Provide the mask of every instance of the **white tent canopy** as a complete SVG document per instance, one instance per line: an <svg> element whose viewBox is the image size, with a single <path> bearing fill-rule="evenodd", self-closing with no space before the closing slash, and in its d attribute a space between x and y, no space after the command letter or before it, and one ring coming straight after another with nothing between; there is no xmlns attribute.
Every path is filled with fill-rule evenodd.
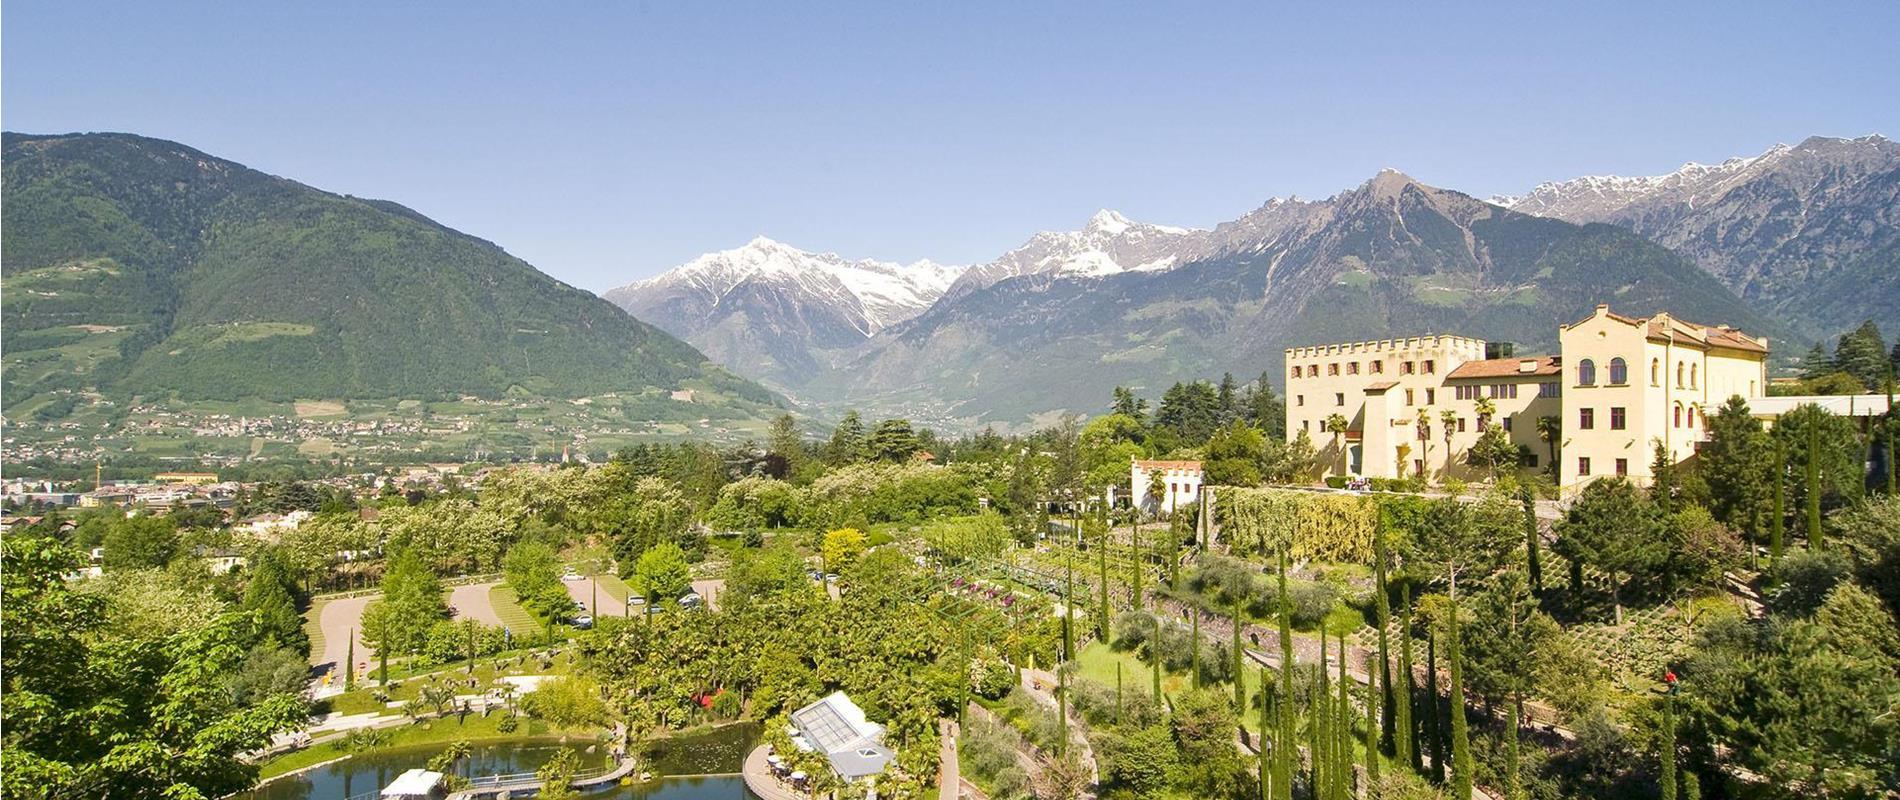
<svg viewBox="0 0 1900 800"><path fill-rule="evenodd" d="M429 797L435 792L445 777L443 773L419 769L409 769L401 774L379 793L381 797L390 798Z"/></svg>

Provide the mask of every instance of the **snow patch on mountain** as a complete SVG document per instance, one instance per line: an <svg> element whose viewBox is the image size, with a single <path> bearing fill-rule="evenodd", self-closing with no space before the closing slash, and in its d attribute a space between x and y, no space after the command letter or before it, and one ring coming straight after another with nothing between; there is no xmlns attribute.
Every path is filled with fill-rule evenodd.
<svg viewBox="0 0 1900 800"><path fill-rule="evenodd" d="M1079 231L1040 231L1022 245L991 262L967 269L946 294L958 297L1008 279L1027 275L1097 277L1137 271L1165 271L1179 263L1178 254L1193 240L1208 233L1204 230L1136 222L1113 210L1105 209L1096 212Z"/></svg>

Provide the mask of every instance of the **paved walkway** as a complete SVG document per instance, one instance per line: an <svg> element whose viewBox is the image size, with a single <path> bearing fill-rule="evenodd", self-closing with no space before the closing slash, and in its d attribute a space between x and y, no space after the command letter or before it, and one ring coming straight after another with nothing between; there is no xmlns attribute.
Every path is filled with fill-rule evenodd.
<svg viewBox="0 0 1900 800"><path fill-rule="evenodd" d="M781 780L773 773L767 760L767 745L761 744L753 749L746 757L742 770L742 775L747 788L762 800L809 800L810 796L807 792L795 790Z"/></svg>
<svg viewBox="0 0 1900 800"><path fill-rule="evenodd" d="M488 594L498 581L454 586L450 592L447 601L454 619L473 619L490 626L501 626L502 622L495 610Z"/></svg>
<svg viewBox="0 0 1900 800"><path fill-rule="evenodd" d="M379 594L338 598L325 602L320 609L318 623L323 639L321 651L313 649L310 660L317 673L316 682L319 686L324 675L335 675L337 681L349 666L345 662L349 655L350 643L354 635L355 656L358 661L366 662L373 653L361 639L361 617L368 604L381 596Z"/></svg>
<svg viewBox="0 0 1900 800"><path fill-rule="evenodd" d="M627 610L625 604L603 588L597 589L594 579L588 578L580 580L566 581L562 582L571 598L588 608L591 615L597 618L608 616L627 616Z"/></svg>
<svg viewBox="0 0 1900 800"><path fill-rule="evenodd" d="M955 720L946 718L939 721L941 742L940 746L939 791L939 800L961 800L961 782L957 749L959 732Z"/></svg>

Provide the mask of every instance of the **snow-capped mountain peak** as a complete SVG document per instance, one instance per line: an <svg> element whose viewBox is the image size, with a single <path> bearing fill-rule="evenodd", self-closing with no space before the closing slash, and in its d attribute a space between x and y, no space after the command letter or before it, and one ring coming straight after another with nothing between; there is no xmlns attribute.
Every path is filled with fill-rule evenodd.
<svg viewBox="0 0 1900 800"><path fill-rule="evenodd" d="M907 265L870 259L848 260L834 253L809 252L761 235L736 248L708 253L657 276L608 291L602 296L629 310L650 310L665 303L698 307L705 314L716 314L721 307L753 301L756 295L772 295L776 304L805 315L822 309L865 337L922 312L948 289L963 268L922 261Z"/></svg>

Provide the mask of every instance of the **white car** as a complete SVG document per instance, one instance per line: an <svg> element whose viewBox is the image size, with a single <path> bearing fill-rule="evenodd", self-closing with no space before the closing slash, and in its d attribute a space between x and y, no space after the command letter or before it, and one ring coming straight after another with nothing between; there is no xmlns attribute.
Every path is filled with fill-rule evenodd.
<svg viewBox="0 0 1900 800"><path fill-rule="evenodd" d="M578 581L583 579L583 576L578 573L574 568L569 567L564 570L562 577L562 581Z"/></svg>
<svg viewBox="0 0 1900 800"><path fill-rule="evenodd" d="M574 618L571 623L573 627L584 630L593 628L594 623L594 619L592 615L586 614L582 614Z"/></svg>

